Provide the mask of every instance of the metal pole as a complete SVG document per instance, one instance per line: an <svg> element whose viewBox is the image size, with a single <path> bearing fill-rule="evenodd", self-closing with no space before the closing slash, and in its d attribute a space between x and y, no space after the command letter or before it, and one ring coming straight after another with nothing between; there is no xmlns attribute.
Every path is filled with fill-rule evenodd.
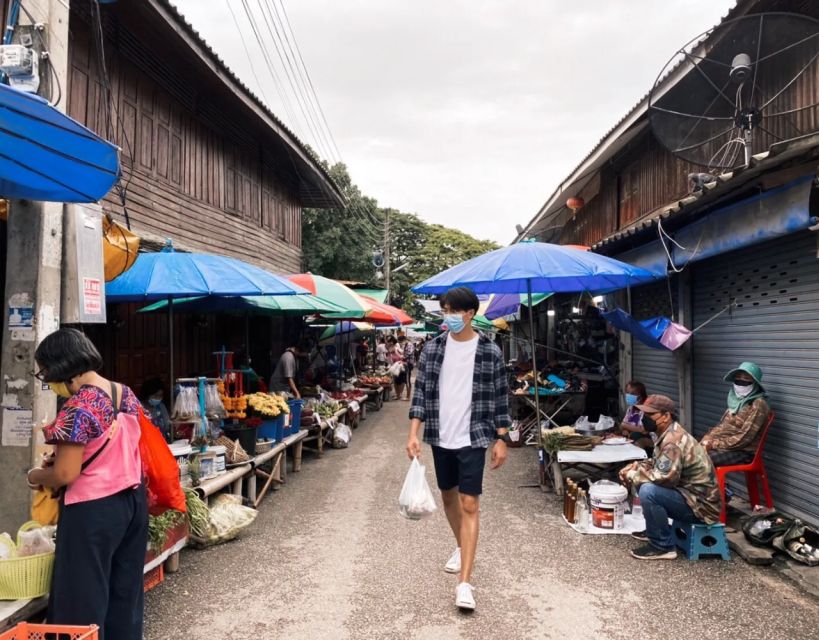
<svg viewBox="0 0 819 640"><path fill-rule="evenodd" d="M536 339L534 329L533 307L532 302L531 280L527 280L527 285L528 307L530 330L530 337L532 352L532 363L534 374L534 391L537 417L538 441L540 441L540 406L538 380L538 371L536 359Z"/></svg>
<svg viewBox="0 0 819 640"><path fill-rule="evenodd" d="M390 213L389 209L385 209L384 236L384 265L385 287L387 291L387 303L389 304L391 300L390 288L391 284L390 249Z"/></svg>
<svg viewBox="0 0 819 640"><path fill-rule="evenodd" d="M169 333L169 356L170 366L169 370L170 376L169 390L170 396L170 412L173 417L175 401L174 390L175 385L174 380L174 324L173 303L173 299L169 296L168 301Z"/></svg>

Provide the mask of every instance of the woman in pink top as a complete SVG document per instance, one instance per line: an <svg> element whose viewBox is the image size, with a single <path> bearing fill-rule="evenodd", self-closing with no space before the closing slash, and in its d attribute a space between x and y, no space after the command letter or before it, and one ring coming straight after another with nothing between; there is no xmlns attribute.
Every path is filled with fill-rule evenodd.
<svg viewBox="0 0 819 640"><path fill-rule="evenodd" d="M54 455L27 473L30 488L46 487L62 491L54 571L47 618L49 623L82 625L97 624L100 628L100 638L108 640L138 640L142 638L143 612L143 571L147 542L148 512L139 451L139 402L130 388L109 381L96 373L103 365L99 352L85 335L75 329L61 329L45 338L34 353L39 370L34 376L48 384L57 395L67 398L54 422L44 428L45 442L54 446Z"/></svg>

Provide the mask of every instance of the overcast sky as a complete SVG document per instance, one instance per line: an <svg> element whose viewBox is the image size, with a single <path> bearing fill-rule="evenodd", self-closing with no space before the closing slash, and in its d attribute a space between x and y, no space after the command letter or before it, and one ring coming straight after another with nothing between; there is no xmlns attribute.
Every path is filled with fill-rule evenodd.
<svg viewBox="0 0 819 640"><path fill-rule="evenodd" d="M515 237L515 225L528 223L554 189L603 136L648 90L667 61L681 45L718 22L735 0L530 0L526 1L434 0L245 0L255 12L275 65L280 65L258 4L283 1L304 59L339 150L356 183L381 205L419 214L424 220L456 227L478 237L506 244ZM294 125L279 98L240 0L174 0L181 12L249 87L258 88L241 42L247 43L264 91L274 111L306 141L320 147L299 119L297 101L285 84L297 121ZM241 39L229 12L228 1L236 14L242 30ZM285 71L279 66L278 73L284 82Z"/></svg>

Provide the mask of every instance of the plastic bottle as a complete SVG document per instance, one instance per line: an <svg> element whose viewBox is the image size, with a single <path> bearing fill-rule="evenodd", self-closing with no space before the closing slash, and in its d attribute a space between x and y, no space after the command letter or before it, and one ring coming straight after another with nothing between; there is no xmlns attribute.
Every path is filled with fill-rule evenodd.
<svg viewBox="0 0 819 640"><path fill-rule="evenodd" d="M767 520L760 520L754 523L750 529L750 534L753 535L758 536L768 529L770 529L772 525L771 521L766 519Z"/></svg>
<svg viewBox="0 0 819 640"><path fill-rule="evenodd" d="M637 488L633 486L632 491L632 515L638 517L643 517L643 512L642 507Z"/></svg>

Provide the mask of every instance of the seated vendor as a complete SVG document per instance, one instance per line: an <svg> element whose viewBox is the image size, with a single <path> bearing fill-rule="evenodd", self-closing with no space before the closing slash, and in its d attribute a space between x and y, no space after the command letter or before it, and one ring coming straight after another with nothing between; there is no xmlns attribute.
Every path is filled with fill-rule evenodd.
<svg viewBox="0 0 819 640"><path fill-rule="evenodd" d="M620 429L623 436L628 437L637 446L650 451L654 448L654 440L643 424L643 412L636 407L647 399L647 393L645 385L641 381L632 380L626 384L624 397L627 408L626 413L620 425Z"/></svg>
<svg viewBox="0 0 819 640"><path fill-rule="evenodd" d="M157 426L165 437L168 438L171 432L171 420L169 412L164 403L164 385L160 378L155 377L147 380L142 384L140 395L140 400L146 413L156 427Z"/></svg>
<svg viewBox="0 0 819 640"><path fill-rule="evenodd" d="M724 381L732 383L727 399L727 408L719 423L710 430L701 440L715 466L722 466L748 464L753 460L764 427L770 414L770 409L766 401L766 393L761 384L762 374L760 367L751 362L744 362L724 376Z"/></svg>
<svg viewBox="0 0 819 640"><path fill-rule="evenodd" d="M622 482L637 488L647 528L631 535L637 539L648 543L630 552L633 557L643 560L664 560L677 558L676 545L669 518L685 523L701 523L712 524L718 522L721 510L721 498L712 462L701 445L676 420L675 404L670 398L660 395L652 395L635 407L643 413L643 424L648 432L657 432L658 439L652 459L633 463L623 468L619 474Z"/></svg>

